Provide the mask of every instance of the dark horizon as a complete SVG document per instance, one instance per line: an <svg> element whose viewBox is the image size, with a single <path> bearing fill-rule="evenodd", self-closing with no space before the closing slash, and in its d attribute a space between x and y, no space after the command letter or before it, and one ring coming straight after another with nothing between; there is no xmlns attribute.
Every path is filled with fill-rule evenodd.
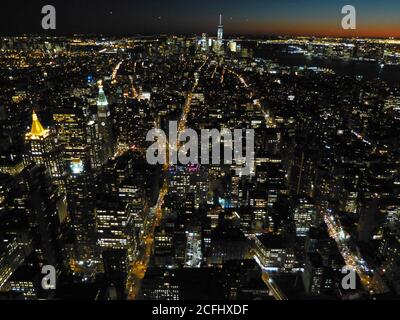
<svg viewBox="0 0 400 320"><path fill-rule="evenodd" d="M356 0L351 3L357 8L357 30L342 30L341 25L341 8L348 3L336 0L329 3L314 0L292 1L286 0L278 2L253 0L244 2L238 1L206 1L189 3L179 0L166 2L158 0L149 1L137 0L121 0L111 3L105 0L95 1L81 1L73 0L68 2L57 0L51 1L35 0L27 2L19 0L3 4L3 18L0 23L0 35L42 34L66 35L79 34L96 34L117 36L137 34L149 35L164 34L200 34L204 32L215 36L218 23L218 15L222 13L224 27L226 34L266 36L288 35L297 36L377 37L381 38L400 37L400 23L396 17L396 11L400 12L399 2L392 0L386 0L378 2ZM48 4L55 6L57 14L57 28L54 32L41 30L41 7Z"/></svg>

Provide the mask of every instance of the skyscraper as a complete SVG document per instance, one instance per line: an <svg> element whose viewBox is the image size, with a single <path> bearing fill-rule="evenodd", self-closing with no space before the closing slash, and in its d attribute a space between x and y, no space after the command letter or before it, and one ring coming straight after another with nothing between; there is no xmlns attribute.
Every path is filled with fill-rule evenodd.
<svg viewBox="0 0 400 320"><path fill-rule="evenodd" d="M68 207L74 232L75 241L74 246L76 255L76 259L78 264L86 275L90 276L95 272L100 259L99 253L96 247L96 240L95 219L93 207L93 177L88 164L78 160L70 163L69 174L67 181L67 187Z"/></svg>
<svg viewBox="0 0 400 320"><path fill-rule="evenodd" d="M85 273L90 276L93 271L95 271L97 261L100 259L95 250L96 239L94 213L92 207L93 199L92 195L93 178L91 170L91 154L95 152L93 144L87 139L88 133L92 128L88 123L82 108L76 107L72 108L64 108L56 111L53 115L59 140L63 147L63 154L64 160L67 166L68 176L66 180L66 188L68 203L68 208L74 232L75 240L74 244L75 252L75 256L78 264ZM97 139L93 139L94 144Z"/></svg>
<svg viewBox="0 0 400 320"><path fill-rule="evenodd" d="M101 140L102 148L102 163L104 163L113 155L114 151L114 138L112 126L112 121L109 107L107 99L105 95L101 81L100 81L98 85L99 89L97 103L97 114L99 125L98 129L99 139Z"/></svg>
<svg viewBox="0 0 400 320"><path fill-rule="evenodd" d="M223 36L223 30L222 19L222 15L220 14L219 18L219 22L217 36L218 42L220 46L222 46Z"/></svg>
<svg viewBox="0 0 400 320"><path fill-rule="evenodd" d="M26 187L26 198L27 212L29 224L29 231L32 238L35 251L39 261L44 264L49 264L56 266L61 264L60 222L58 217L57 204L56 188L51 182L48 170L45 166L31 164L21 173Z"/></svg>
<svg viewBox="0 0 400 320"><path fill-rule="evenodd" d="M85 164L89 164L90 158L90 153L89 146L86 140L86 119L82 109L77 107L72 108L65 108L58 110L53 114L53 118L57 132L57 136L61 145L63 146L63 157L67 167L72 163L82 160Z"/></svg>
<svg viewBox="0 0 400 320"><path fill-rule="evenodd" d="M218 54L224 53L223 52L223 29L222 20L222 16L220 13L219 19L219 23L217 31L217 39L214 43L214 45L213 50Z"/></svg>
<svg viewBox="0 0 400 320"><path fill-rule="evenodd" d="M202 36L201 44L202 50L207 52L209 48L208 47L208 43L207 34L205 33L203 33Z"/></svg>
<svg viewBox="0 0 400 320"><path fill-rule="evenodd" d="M33 111L32 118L32 124L30 132L26 133L25 140L28 146L29 158L38 165L44 165L48 170L53 181L59 188L59 193L65 193L65 169L62 157L61 148L57 145L54 133L49 129L45 129L40 122L35 111Z"/></svg>
<svg viewBox="0 0 400 320"><path fill-rule="evenodd" d="M132 259L132 255L135 249L135 242L133 230L134 226L132 207L130 204L127 205L121 202L118 197L103 195L99 195L96 204L95 212L97 235L97 243L101 250L102 251L112 249L128 249L128 258Z"/></svg>

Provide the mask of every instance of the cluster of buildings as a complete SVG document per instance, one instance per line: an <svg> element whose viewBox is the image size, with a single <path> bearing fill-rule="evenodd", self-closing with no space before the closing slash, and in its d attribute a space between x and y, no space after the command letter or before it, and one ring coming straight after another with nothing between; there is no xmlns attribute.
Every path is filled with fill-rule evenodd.
<svg viewBox="0 0 400 320"><path fill-rule="evenodd" d="M221 19L216 38L210 41L205 34L201 37L81 38L2 38L0 57L2 94L0 106L0 299L71 299L106 299L367 299L398 296L400 290L399 267L400 185L398 131L400 90L382 81L373 82L300 67L286 67L252 55L252 42L224 39ZM240 164L148 165L145 152L152 142L146 141L146 133L153 128L167 130L169 121L178 121L180 129L255 129L254 175L238 176L236 170ZM44 290L41 286L41 267L50 264L58 270L56 290ZM351 290L342 287L343 268L356 270L357 286Z"/></svg>
<svg viewBox="0 0 400 320"><path fill-rule="evenodd" d="M307 37L291 38L292 37L279 37L278 39L258 40L258 46L268 45L279 46L281 45L288 46L288 52L294 54L300 54L311 57L316 57L341 60L344 61L358 61L377 62L383 66L398 66L400 63L400 44L399 40L391 38L385 39L344 38Z"/></svg>

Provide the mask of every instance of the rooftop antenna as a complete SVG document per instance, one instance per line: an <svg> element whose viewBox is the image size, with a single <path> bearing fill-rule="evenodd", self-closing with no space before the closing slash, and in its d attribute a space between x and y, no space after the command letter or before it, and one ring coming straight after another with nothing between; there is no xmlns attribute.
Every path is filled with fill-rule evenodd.
<svg viewBox="0 0 400 320"><path fill-rule="evenodd" d="M222 25L222 14L220 14L219 17L219 24Z"/></svg>

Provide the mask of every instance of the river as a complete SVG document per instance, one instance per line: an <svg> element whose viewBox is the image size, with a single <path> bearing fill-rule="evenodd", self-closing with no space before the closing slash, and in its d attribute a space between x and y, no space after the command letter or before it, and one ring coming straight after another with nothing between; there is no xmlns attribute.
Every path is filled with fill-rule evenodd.
<svg viewBox="0 0 400 320"><path fill-rule="evenodd" d="M296 53L288 53L286 45L267 45L265 46L254 49L254 56L260 58L272 60L283 66L301 66L327 68L332 69L337 75L345 75L353 77L360 76L367 80L375 80L379 78L395 85L400 85L400 66L391 66L387 65L382 68L378 62L362 61L348 61L336 59L320 57L312 57Z"/></svg>

